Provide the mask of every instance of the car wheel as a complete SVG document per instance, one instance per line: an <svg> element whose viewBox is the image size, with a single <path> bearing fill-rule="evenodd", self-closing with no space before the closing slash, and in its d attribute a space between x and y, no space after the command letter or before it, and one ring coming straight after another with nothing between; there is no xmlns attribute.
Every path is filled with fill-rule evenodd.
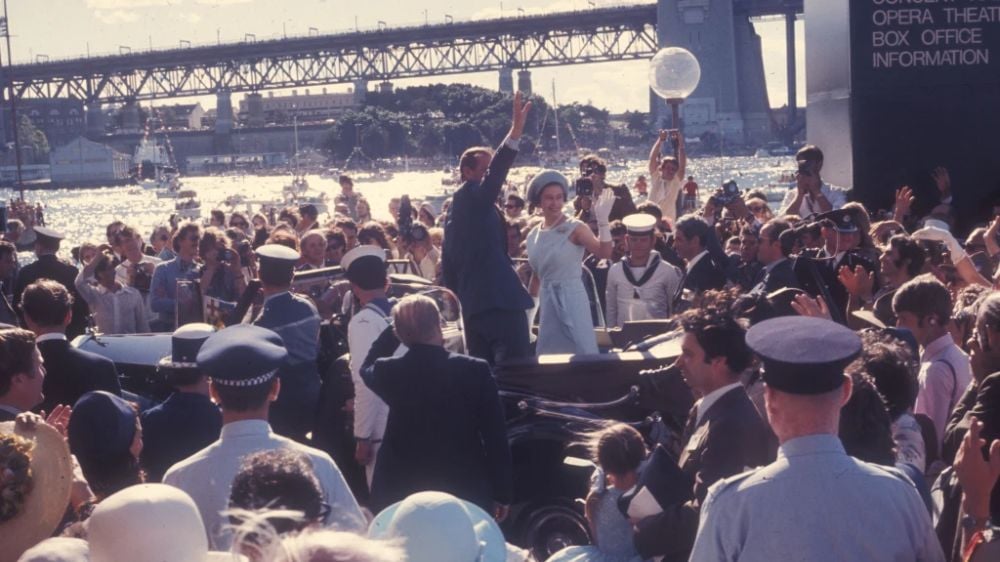
<svg viewBox="0 0 1000 562"><path fill-rule="evenodd" d="M547 504L533 507L524 519L522 535L525 547L529 549L537 560L545 560L551 555L568 546L591 544L586 519L578 512L571 507L559 504Z"/></svg>

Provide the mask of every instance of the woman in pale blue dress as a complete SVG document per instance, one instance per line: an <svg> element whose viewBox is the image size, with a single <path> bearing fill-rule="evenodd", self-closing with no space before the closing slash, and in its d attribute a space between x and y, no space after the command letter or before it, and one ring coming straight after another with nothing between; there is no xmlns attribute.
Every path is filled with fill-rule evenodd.
<svg viewBox="0 0 1000 562"><path fill-rule="evenodd" d="M589 251L601 259L610 258L612 250L612 240L608 219L615 198L610 189L605 189L592 207L600 230L597 238L585 223L567 217L563 212L568 190L568 180L560 172L545 170L534 177L529 187L528 194L530 202L541 211L544 221L530 232L527 238L527 254L533 273L531 292L539 296L539 331L536 347L537 354L597 354L598 350L592 322L590 302L582 280L582 264L585 251Z"/></svg>

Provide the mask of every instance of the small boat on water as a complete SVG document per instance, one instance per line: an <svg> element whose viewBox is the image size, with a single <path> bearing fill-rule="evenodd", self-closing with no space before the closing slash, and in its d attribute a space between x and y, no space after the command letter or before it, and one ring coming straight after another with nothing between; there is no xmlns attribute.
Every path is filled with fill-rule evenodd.
<svg viewBox="0 0 1000 562"><path fill-rule="evenodd" d="M197 198L197 193L193 190L184 190L178 193L178 200L175 204L175 210L177 215L182 218L189 219L196 219L201 217L201 206L200 202Z"/></svg>
<svg viewBox="0 0 1000 562"><path fill-rule="evenodd" d="M290 196L305 194L309 189L309 185L304 176L299 176L294 178L290 184L286 184L283 188L283 194Z"/></svg>

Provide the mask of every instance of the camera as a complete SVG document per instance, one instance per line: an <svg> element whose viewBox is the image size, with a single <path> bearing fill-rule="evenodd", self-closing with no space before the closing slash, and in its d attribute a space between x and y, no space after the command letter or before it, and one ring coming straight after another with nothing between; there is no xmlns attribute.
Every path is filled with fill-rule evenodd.
<svg viewBox="0 0 1000 562"><path fill-rule="evenodd" d="M226 248L219 252L219 261L228 263L233 261L234 255L233 250Z"/></svg>
<svg viewBox="0 0 1000 562"><path fill-rule="evenodd" d="M928 261L935 266L940 266L944 264L950 265L951 261L949 255L949 251L943 242L935 240L918 240L918 244L923 248L927 256Z"/></svg>
<svg viewBox="0 0 1000 562"><path fill-rule="evenodd" d="M809 165L809 161L801 161L798 165L797 174L807 177L812 176L812 172Z"/></svg>
<svg viewBox="0 0 1000 562"><path fill-rule="evenodd" d="M134 272L132 278L132 286L139 291L144 293L149 292L151 284L151 277L142 263L133 264Z"/></svg>
<svg viewBox="0 0 1000 562"><path fill-rule="evenodd" d="M718 203L724 206L730 204L741 196L741 191L735 180L728 180L723 185L720 192L716 193L714 197Z"/></svg>
<svg viewBox="0 0 1000 562"><path fill-rule="evenodd" d="M575 187L576 195L581 196L592 197L594 190L593 181L588 177L583 177L576 180Z"/></svg>

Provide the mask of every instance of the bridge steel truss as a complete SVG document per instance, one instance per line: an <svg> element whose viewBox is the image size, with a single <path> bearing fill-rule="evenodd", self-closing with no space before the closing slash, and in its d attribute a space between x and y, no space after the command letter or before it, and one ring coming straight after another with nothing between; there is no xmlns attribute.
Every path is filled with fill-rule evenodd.
<svg viewBox="0 0 1000 562"><path fill-rule="evenodd" d="M649 58L657 49L655 3L560 14L392 29L335 35L283 39L50 62L10 67L9 71L15 98L53 98L71 96L90 102L111 103L209 94L225 91L260 91L270 89L487 71L505 68L525 68Z"/></svg>

